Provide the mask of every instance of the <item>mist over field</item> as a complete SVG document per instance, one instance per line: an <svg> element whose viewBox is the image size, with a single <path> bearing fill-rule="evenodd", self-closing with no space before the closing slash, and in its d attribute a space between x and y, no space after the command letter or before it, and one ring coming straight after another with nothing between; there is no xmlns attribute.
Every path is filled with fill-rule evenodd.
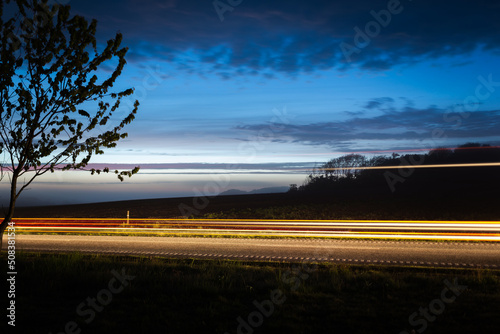
<svg viewBox="0 0 500 334"><path fill-rule="evenodd" d="M313 165L297 163L298 164L266 164L238 165L220 164L216 165L198 164L147 165L141 169L139 173L130 178L126 178L123 182L118 181L113 173L107 174L93 175L88 171L60 171L42 176L33 183L20 198L18 202L20 206L33 206L87 203L139 199L183 197L200 196L215 196L223 192L234 189L249 192L257 189L275 187L287 187L293 183L300 185L305 179L308 169ZM0 205L4 206L8 205L8 183L3 181L0 185ZM128 165L111 165L111 169L116 168L129 167ZM92 165L97 168L101 165Z"/></svg>

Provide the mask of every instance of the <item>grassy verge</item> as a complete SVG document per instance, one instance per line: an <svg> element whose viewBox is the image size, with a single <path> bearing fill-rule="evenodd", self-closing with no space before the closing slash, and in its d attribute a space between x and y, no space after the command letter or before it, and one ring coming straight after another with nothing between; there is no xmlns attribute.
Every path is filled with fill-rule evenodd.
<svg viewBox="0 0 500 334"><path fill-rule="evenodd" d="M485 207L484 203L494 204L492 199L474 202L462 200L453 200L441 201L424 198L390 199L384 198L354 199L350 198L346 199L311 198L290 197L290 204L271 204L256 206L250 204L246 207L242 205L217 211L217 208L213 208L199 216L195 216L191 218L220 219L270 219L293 220L331 220L335 219L342 220L456 220L460 221L469 220L491 220L495 221L499 219L500 213L497 207Z"/></svg>
<svg viewBox="0 0 500 334"><path fill-rule="evenodd" d="M406 329L422 330L426 326L426 333L449 333L498 332L500 325L500 271L409 268L320 264L316 266L267 262L262 263L214 260L177 260L156 258L61 254L19 253L16 260L18 274L16 283L17 333L56 333L65 332L99 333L237 333L239 325L241 333L398 333ZM413 327L409 322L409 317L420 309L431 306L445 305L431 321L417 315ZM460 290L458 297L448 290L444 295L448 302L440 302L443 291L447 286L444 280L468 287ZM119 276L134 276L124 280L126 287L112 278Z"/></svg>

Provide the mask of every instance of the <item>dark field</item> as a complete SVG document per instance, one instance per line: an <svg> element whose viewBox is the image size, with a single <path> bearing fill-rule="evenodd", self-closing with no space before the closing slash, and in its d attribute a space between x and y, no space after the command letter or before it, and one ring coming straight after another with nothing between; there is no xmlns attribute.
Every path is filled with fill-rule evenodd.
<svg viewBox="0 0 500 334"><path fill-rule="evenodd" d="M499 194L489 193L483 195L451 192L447 194L408 195L404 196L349 194L323 196L319 195L291 194L274 194L223 196L207 198L185 198L155 199L44 207L17 207L15 216L21 218L40 217L109 218L124 218L129 209L131 218L182 218L183 214L193 218L291 219L380 219L423 220L500 220Z"/></svg>

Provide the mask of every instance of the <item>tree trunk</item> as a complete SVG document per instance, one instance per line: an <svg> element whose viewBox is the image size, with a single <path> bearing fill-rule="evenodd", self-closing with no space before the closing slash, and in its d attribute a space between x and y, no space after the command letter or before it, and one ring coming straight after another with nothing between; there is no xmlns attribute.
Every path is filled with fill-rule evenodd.
<svg viewBox="0 0 500 334"><path fill-rule="evenodd" d="M6 216L0 225L0 253L2 253L3 240L3 236L4 232L5 231L7 227L9 222L11 221L12 217L9 218L7 217Z"/></svg>
<svg viewBox="0 0 500 334"><path fill-rule="evenodd" d="M3 239L3 235L9 223L12 219L14 214L15 206L17 198L17 184L18 172L14 171L12 178L11 185L10 199L8 212L7 213L2 222L0 225L0 253L2 253Z"/></svg>

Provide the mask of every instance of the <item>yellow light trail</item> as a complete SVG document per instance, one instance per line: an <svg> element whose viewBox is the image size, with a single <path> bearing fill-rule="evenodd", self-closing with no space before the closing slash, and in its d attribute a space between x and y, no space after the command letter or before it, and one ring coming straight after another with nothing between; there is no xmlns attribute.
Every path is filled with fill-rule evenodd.
<svg viewBox="0 0 500 334"><path fill-rule="evenodd" d="M291 226L297 228L297 227L313 229L330 228L343 228L347 227L350 229L364 229L368 228L373 229L386 229L389 227L411 230L417 229L422 230L443 230L443 226L447 230L462 230L466 228L469 230L486 231L500 231L500 225L495 226L480 224L456 224L452 226L441 224L429 224L425 225L419 224L364 224L360 225L342 224L314 225L316 224L307 225L303 225L280 223L256 223L242 224L234 223L224 225L214 224L193 225L193 228L198 227L210 227L225 226L233 228L238 227L266 228L271 226L286 227ZM158 224L131 224L120 227L97 227L102 225L107 226L110 224L92 224L92 227L87 226L88 228L111 229L130 229L135 227L146 228L153 231ZM54 228L60 226L35 226L31 228ZM164 227L172 226L185 226L187 225L164 224ZM70 228L86 228L79 226L64 226ZM17 228L25 229L32 227L29 227L22 226ZM122 224L112 224L115 225L124 225ZM73 224L65 224L68 225L75 225Z"/></svg>
<svg viewBox="0 0 500 334"><path fill-rule="evenodd" d="M457 223L474 224L478 223L483 224L500 224L500 221L456 221L434 220L368 220L360 219L356 220L352 219L348 220L338 220L334 219L330 220L298 220L276 219L198 219L176 218L130 218L130 221L164 221L171 222L175 221L192 222L258 222L267 223L265 222L273 223L277 222L296 223L366 223L426 223L433 224L437 223L444 224L455 224ZM14 218L13 222L20 221L84 221L88 222L93 221L125 221L127 218Z"/></svg>
<svg viewBox="0 0 500 334"><path fill-rule="evenodd" d="M208 230L198 231L189 229L171 230L166 233L166 229L154 231L143 230L138 230L126 231L131 234L166 235L177 236L175 235L191 236L195 235L212 236L224 236L267 237L286 237L323 238L380 239L417 240L437 240L460 241L485 241L500 242L500 234L431 234L425 234L397 232L389 233L391 232L379 233L371 232L341 233L325 233L299 234L299 231L293 231L286 233L282 231L265 231L268 232L276 232L271 234L257 233L248 233L248 230L232 230L225 233L219 230ZM98 235L107 234L118 234L123 235L124 231L104 231L86 230L82 231L66 230L59 230L58 233L81 233ZM42 233L47 232L47 230L32 230L31 233Z"/></svg>
<svg viewBox="0 0 500 334"><path fill-rule="evenodd" d="M351 169L364 170L397 169L401 169L424 168L445 168L468 167L495 167L500 166L500 162L496 162L494 163L473 163L451 164L443 164L421 165L410 165L388 166L354 167L330 168L323 168L319 167L318 170L342 170Z"/></svg>
<svg viewBox="0 0 500 334"><path fill-rule="evenodd" d="M298 220L206 220L170 219L134 219L133 222L146 222L146 224L123 224L124 219L118 218L91 219L81 218L19 218L14 220L21 224L16 229L29 233L47 233L51 232L60 233L113 234L183 235L200 235L227 236L231 235L289 237L369 238L410 239L444 240L500 241L500 221L428 221L414 220L410 221L396 220ZM34 222L26 226L21 226L29 221ZM109 225L113 226L120 225L119 227L104 227ZM123 222L118 225L115 221ZM152 220L158 224L151 224ZM104 221L108 223L95 223Z"/></svg>

